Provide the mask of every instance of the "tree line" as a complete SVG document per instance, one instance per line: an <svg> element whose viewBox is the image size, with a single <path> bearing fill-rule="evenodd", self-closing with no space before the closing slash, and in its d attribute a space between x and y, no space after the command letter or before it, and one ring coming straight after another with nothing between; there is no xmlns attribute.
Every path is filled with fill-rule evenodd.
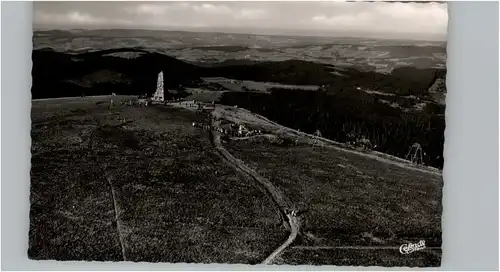
<svg viewBox="0 0 500 272"><path fill-rule="evenodd" d="M280 89L272 89L270 94L247 92L225 92L221 99L221 103L231 105L237 105L262 115L283 125L313 134L318 128L324 137L340 142L346 142L349 134L353 134L357 137L366 137L375 146L374 150L404 158L412 144L419 143L425 153L423 160L425 164L439 168L443 167L444 117L437 112L443 110L439 107L427 107L425 111L415 112L405 112L400 109L394 108L378 101L375 97L353 89L334 92L324 92Z"/></svg>

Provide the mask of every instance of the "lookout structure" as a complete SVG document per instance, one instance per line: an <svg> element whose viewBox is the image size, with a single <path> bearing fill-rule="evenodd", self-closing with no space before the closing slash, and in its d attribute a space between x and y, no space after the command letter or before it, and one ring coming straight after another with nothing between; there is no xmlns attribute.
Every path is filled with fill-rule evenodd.
<svg viewBox="0 0 500 272"><path fill-rule="evenodd" d="M414 143L410 148L410 149L405 159L410 161L411 163L416 164L423 164L423 157L422 153L423 153L421 146L419 143Z"/></svg>
<svg viewBox="0 0 500 272"><path fill-rule="evenodd" d="M321 142L319 138L323 137L322 136L322 134L318 128L314 133L313 136L313 145L312 143L313 148L317 146L320 146L321 148Z"/></svg>
<svg viewBox="0 0 500 272"><path fill-rule="evenodd" d="M163 102L164 100L164 82L163 73L161 70L160 73L158 75L156 91L153 96L152 100L154 101Z"/></svg>

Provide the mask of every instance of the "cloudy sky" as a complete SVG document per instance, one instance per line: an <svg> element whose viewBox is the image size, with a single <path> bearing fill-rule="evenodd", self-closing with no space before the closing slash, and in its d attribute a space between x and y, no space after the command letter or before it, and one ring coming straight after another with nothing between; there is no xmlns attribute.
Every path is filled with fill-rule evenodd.
<svg viewBox="0 0 500 272"><path fill-rule="evenodd" d="M34 5L34 27L69 29L67 28L127 28L180 30L225 31L273 34L308 34L362 36L374 36L392 38L407 38L441 40L446 38L448 17L446 3L416 3L348 2L335 1L327 2L227 2L144 2L42 2L36 1Z"/></svg>

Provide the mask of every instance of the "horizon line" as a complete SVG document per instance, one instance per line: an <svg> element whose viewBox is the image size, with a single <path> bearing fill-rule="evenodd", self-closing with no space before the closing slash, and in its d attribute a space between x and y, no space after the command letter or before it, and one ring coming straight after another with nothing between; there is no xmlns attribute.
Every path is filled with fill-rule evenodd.
<svg viewBox="0 0 500 272"><path fill-rule="evenodd" d="M104 30L148 31L165 32L176 32L199 33L228 34L258 35L282 37L292 37L296 36L301 37L347 39L373 39L393 41L404 41L427 42L443 43L447 44L447 35L442 39L429 39L407 38L392 38L376 36L368 37L369 36L355 35L349 36L330 34L331 35L319 34L315 35L299 34L285 34L253 33L235 30L233 31L222 31L212 30L201 27L186 27L190 30L159 29L140 27L135 28L117 27L76 28L78 27L62 28L53 27L38 25L37 27L34 23L33 28L33 32L40 31L62 31L83 30L87 31ZM292 29L282 29L284 31L295 31ZM267 30L274 30L279 31L280 29L269 29ZM216 29L224 27L212 27Z"/></svg>

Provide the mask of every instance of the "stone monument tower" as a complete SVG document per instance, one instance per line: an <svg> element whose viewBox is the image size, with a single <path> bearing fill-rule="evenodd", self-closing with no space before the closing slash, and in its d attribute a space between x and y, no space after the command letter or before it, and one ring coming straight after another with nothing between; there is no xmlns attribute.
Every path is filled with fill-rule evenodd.
<svg viewBox="0 0 500 272"><path fill-rule="evenodd" d="M153 101L158 101L163 102L164 100L164 85L163 72L161 71L158 76L157 83L156 91L153 96Z"/></svg>

